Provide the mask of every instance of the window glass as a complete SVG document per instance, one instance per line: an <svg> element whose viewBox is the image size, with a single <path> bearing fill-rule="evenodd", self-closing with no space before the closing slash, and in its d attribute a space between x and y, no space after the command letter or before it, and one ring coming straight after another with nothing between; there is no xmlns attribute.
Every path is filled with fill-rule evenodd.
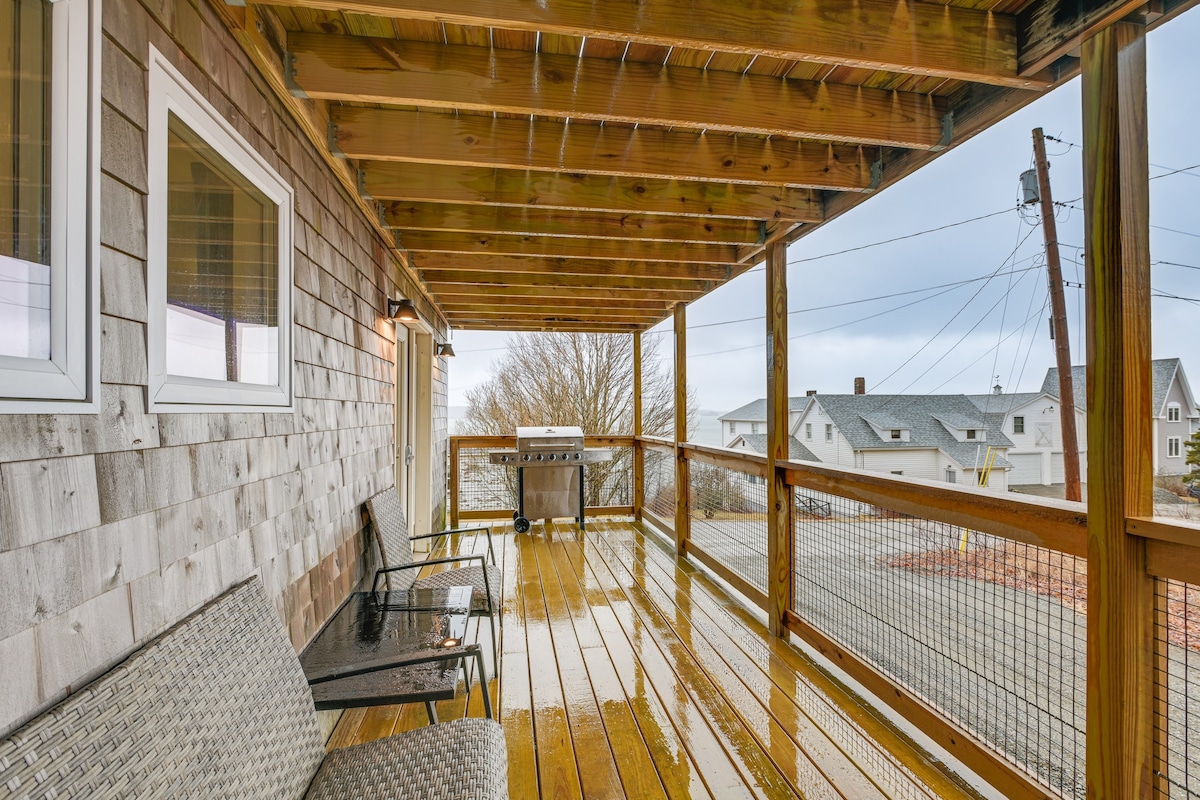
<svg viewBox="0 0 1200 800"><path fill-rule="evenodd" d="M1168 421L1172 422L1176 422L1180 421L1180 406L1173 404L1168 407Z"/></svg>
<svg viewBox="0 0 1200 800"><path fill-rule="evenodd" d="M51 357L51 327L50 304L51 260L50 201L51 133L52 5L44 0L0 0L0 308L0 355L45 360Z"/></svg>
<svg viewBox="0 0 1200 800"><path fill-rule="evenodd" d="M172 113L168 113L168 168L166 369L171 375L270 385L278 383L278 207Z"/></svg>
<svg viewBox="0 0 1200 800"><path fill-rule="evenodd" d="M1013 434L1025 434L1025 418L1022 416L1013 416Z"/></svg>
<svg viewBox="0 0 1200 800"><path fill-rule="evenodd" d="M967 429L966 432L966 439L971 440L975 440L977 435L975 429Z"/></svg>
<svg viewBox="0 0 1200 800"><path fill-rule="evenodd" d="M830 424L825 424L825 438L827 442L833 442L833 426Z"/></svg>
<svg viewBox="0 0 1200 800"><path fill-rule="evenodd" d="M1181 441L1179 437L1169 437L1167 441L1168 445L1167 457L1179 457L1180 453L1180 443Z"/></svg>
<svg viewBox="0 0 1200 800"><path fill-rule="evenodd" d="M811 441L812 439L812 423L805 423L805 430L806 440Z"/></svg>

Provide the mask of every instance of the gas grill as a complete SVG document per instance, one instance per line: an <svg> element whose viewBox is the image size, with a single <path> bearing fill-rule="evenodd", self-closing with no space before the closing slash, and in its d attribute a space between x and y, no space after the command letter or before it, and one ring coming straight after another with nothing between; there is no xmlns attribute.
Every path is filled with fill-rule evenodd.
<svg viewBox="0 0 1200 800"><path fill-rule="evenodd" d="M529 531L531 519L547 519L567 516L577 518L581 531L584 527L584 465L612 460L611 450L585 447L581 428L574 426L554 427L517 427L517 450L494 451L489 454L491 463L517 467L518 488L517 497L518 507L514 514L514 528L519 534Z"/></svg>

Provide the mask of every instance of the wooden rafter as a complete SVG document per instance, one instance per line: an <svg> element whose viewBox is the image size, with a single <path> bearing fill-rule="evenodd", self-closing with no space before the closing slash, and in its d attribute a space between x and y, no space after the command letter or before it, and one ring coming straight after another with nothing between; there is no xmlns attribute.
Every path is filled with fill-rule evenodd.
<svg viewBox="0 0 1200 800"><path fill-rule="evenodd" d="M472 253L503 255L519 255L554 258L578 258L722 264L736 264L737 248L727 245L555 237L407 231L400 237L404 247L413 252Z"/></svg>
<svg viewBox="0 0 1200 800"><path fill-rule="evenodd" d="M655 3L615 3L604 0L557 0L535 4L519 0L486 0L470 3L447 3L442 0L277 0L277 5L299 5L362 14L580 37L598 37L667 47L719 51L906 73L915 73L1008 86L1033 87L1045 84L1017 74L1017 26L1015 16L933 3L870 0L833 4L786 0L769 5L732 3L727 0L661 0Z"/></svg>
<svg viewBox="0 0 1200 800"><path fill-rule="evenodd" d="M943 138L944 99L929 95L867 88L820 81L790 80L770 76L508 50L372 38L307 34L288 37L297 83L310 97L341 101L470 110L684 127L730 133L749 133L923 149L937 147Z"/></svg>
<svg viewBox="0 0 1200 800"><path fill-rule="evenodd" d="M535 171L464 167L449 165L372 161L360 163L365 191L377 200L399 200L467 205L499 205L637 213L654 213L687 216L818 222L824 219L823 198L814 190L783 187Z"/></svg>
<svg viewBox="0 0 1200 800"><path fill-rule="evenodd" d="M440 297L449 296L496 299L510 297L535 298L539 303L554 305L562 299L598 299L605 302L617 300L623 303L645 301L677 303L695 300L705 292L694 290L672 290L643 288L618 291L612 287L594 286L564 286L547 282L542 285L493 285L453 283L447 284L436 284L431 282L428 287Z"/></svg>
<svg viewBox="0 0 1200 800"><path fill-rule="evenodd" d="M667 278L648 278L636 276L610 275L560 275L554 276L554 286L559 287L578 287L601 288L613 291L647 289L689 292L699 296L711 288L710 283ZM544 286L548 280L543 275L526 273L477 272L449 270L422 270L422 277L431 284L447 285L452 284L466 284L472 286L492 285L521 286Z"/></svg>
<svg viewBox="0 0 1200 800"><path fill-rule="evenodd" d="M542 296L508 296L503 300L505 307L535 307L551 309L548 313L553 313L564 308L588 308L602 317L606 311L642 310L647 311L668 311L672 304L670 301L635 299L629 297L628 292L619 295L613 294L608 297L575 297L559 295L553 298ZM483 299L469 287L449 287L440 297L444 308L448 309L453 307L460 311L483 307L493 307L496 301Z"/></svg>
<svg viewBox="0 0 1200 800"><path fill-rule="evenodd" d="M675 180L694 180L856 191L867 191L872 185L871 165L878 157L878 149L816 142L594 125L406 111L343 107L331 115L336 129L335 144L346 156L357 159L453 164L461 166L509 168L598 175L619 175Z"/></svg>
<svg viewBox="0 0 1200 800"><path fill-rule="evenodd" d="M537 257L422 253L413 259L416 266L424 270L447 270L522 273L546 275L623 275L629 277L668 278L687 280L722 282L731 276L730 266L673 262L645 262L574 258L541 258Z"/></svg>
<svg viewBox="0 0 1200 800"><path fill-rule="evenodd" d="M391 227L406 230L443 231L620 239L730 244L759 244L764 238L764 228L755 221L594 212L550 210L510 207L453 206L434 203L393 202L385 205L385 219Z"/></svg>

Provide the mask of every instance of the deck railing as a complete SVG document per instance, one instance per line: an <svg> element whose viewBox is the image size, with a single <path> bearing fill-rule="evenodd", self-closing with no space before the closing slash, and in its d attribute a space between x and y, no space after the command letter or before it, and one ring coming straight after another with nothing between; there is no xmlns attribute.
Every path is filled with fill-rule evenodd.
<svg viewBox="0 0 1200 800"><path fill-rule="evenodd" d="M606 437L588 441L641 450L644 473L628 474L629 503L594 508L589 513L634 513L673 536L680 551L702 563L758 607L771 608L772 592L785 592L785 625L1009 797L1082 797L1086 795L1085 754L1087 587L1087 515L1083 504L1034 498L803 462L780 462L774 466L784 476L791 513L783 564L769 564L766 486L771 468L763 455L650 438ZM1188 519L1128 519L1127 532L1146 539L1146 567L1156 586L1155 650L1157 661L1154 797L1200 798L1200 526ZM481 479L471 472L477 450L499 446L500 439L478 439L452 438L452 481ZM512 503L488 509L453 510L452 516L467 519L510 515ZM687 461L688 492L675 490L676 458ZM686 530L676 530L678 501L687 503Z"/></svg>

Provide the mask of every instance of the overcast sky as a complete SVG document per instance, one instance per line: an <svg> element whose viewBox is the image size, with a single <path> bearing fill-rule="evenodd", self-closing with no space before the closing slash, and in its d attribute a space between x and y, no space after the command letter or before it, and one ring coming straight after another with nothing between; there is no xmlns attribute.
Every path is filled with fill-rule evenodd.
<svg viewBox="0 0 1200 800"><path fill-rule="evenodd" d="M1077 78L789 247L790 392L850 393L856 376L865 376L868 393L985 393L998 381L1006 391L1036 391L1053 362L1041 226L1035 207L1018 210L1020 172L1033 167L1031 130L1037 126L1066 143L1048 142L1053 200L1077 207L1061 209L1057 218L1074 364L1083 362L1083 250L1080 92ZM1200 61L1188 48L1200 39L1200 11L1190 11L1148 36L1151 177L1190 167L1194 169L1151 180L1151 260L1152 276L1154 293L1183 298L1153 298L1154 358L1179 356L1200 381L1200 358L1195 358L1200 331L1200 152L1196 146L1200 115ZM764 281L761 266L688 306L688 383L696 389L702 408L725 412L765 395ZM465 391L487 377L507 342L507 334L454 331L455 360L450 365L450 405L466 405ZM662 340L662 353L670 355L670 321L645 334ZM903 241L863 247L907 235ZM911 236L950 224L946 230Z"/></svg>

